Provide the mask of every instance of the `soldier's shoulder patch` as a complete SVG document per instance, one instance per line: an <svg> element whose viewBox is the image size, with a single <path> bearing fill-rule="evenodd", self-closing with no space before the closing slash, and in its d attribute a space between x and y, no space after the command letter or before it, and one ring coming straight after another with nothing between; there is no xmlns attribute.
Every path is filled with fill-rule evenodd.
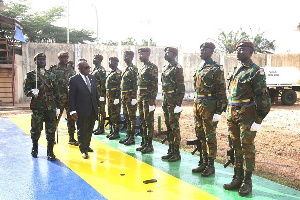
<svg viewBox="0 0 300 200"><path fill-rule="evenodd" d="M179 64L178 63L177 68L181 69L183 67Z"/></svg>
<svg viewBox="0 0 300 200"><path fill-rule="evenodd" d="M221 71L224 71L224 69L223 65L220 65L219 68Z"/></svg>

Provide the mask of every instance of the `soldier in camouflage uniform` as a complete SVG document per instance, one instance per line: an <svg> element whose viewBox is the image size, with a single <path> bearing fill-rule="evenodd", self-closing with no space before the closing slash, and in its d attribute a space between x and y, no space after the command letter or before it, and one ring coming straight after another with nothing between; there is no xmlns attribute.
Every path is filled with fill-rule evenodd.
<svg viewBox="0 0 300 200"><path fill-rule="evenodd" d="M124 54L124 60L127 65L127 66L123 72L122 77L122 81L121 85L122 89L122 100L123 112L127 126L127 133L126 137L122 140L119 142L125 145L130 145L135 144L134 133L135 135L135 128L137 125L136 113L137 109L137 79L138 71L137 67L133 65L132 61L134 56L134 52L130 51L125 51Z"/></svg>
<svg viewBox="0 0 300 200"><path fill-rule="evenodd" d="M238 66L234 68L233 74L230 78L227 113L227 118L228 130L230 134L235 155L234 175L231 183L223 185L224 189L229 190L234 190L239 189L239 196L247 196L252 190L252 182L251 178L255 165L255 149L254 140L257 132L260 128L260 125L270 110L271 102L266 84L266 77L263 69L252 62L251 57L254 51L254 44L249 41L243 41L238 43L236 47L237 51L237 58L239 62Z"/></svg>
<svg viewBox="0 0 300 200"><path fill-rule="evenodd" d="M162 107L164 112L165 122L167 129L168 133L167 137L169 145L168 154L162 157L162 159L168 159L169 162L174 162L181 159L179 148L181 139L180 132L179 120L181 111L181 106L182 102L185 92L184 79L182 66L175 61L175 59L178 54L178 50L176 48L168 47L165 50L165 60L169 62L169 64L165 65L161 78L162 83L163 97L163 103Z"/></svg>
<svg viewBox="0 0 300 200"><path fill-rule="evenodd" d="M226 88L223 69L217 63L213 61L211 57L213 53L215 48L214 44L210 42L205 42L200 47L200 56L202 60L200 66L196 71L194 77L194 90L195 88L194 110L195 130L197 138L202 142L202 160L200 159L198 167L192 170L192 172L197 173L202 173L201 176L206 177L211 175L215 173L214 161L216 157L217 153L217 149L216 130L217 123L221 118L221 114L226 108L227 103L226 96Z"/></svg>
<svg viewBox="0 0 300 200"><path fill-rule="evenodd" d="M106 94L108 102L108 114L110 118L112 131L111 132L107 137L111 140L115 139L120 138L119 129L120 115L121 103L120 105L121 90L120 86L122 77L121 79L122 72L117 68L119 60L117 57L110 57L109 60L109 66L111 70L106 79Z"/></svg>
<svg viewBox="0 0 300 200"><path fill-rule="evenodd" d="M105 133L104 128L106 113L105 114L106 95L105 83L106 81L106 71L104 67L100 65L103 59L103 56L98 54L94 56L93 63L95 66L95 67L92 73L95 77L97 82L97 88L99 99L99 105L100 107L98 109L99 113L98 114L98 125L97 129L93 131L94 135L98 135L103 134Z"/></svg>
<svg viewBox="0 0 300 200"><path fill-rule="evenodd" d="M54 84L56 84L56 76L52 73L45 69L46 63L46 55L43 53L39 53L35 55L34 60L37 66L37 75L35 70L28 72L24 82L24 92L27 97L31 97L30 109L32 110L31 121L31 137L33 145L31 153L32 157L37 158L38 152L38 141L40 137L43 126L43 122L45 122L45 130L47 142L47 157L49 161L57 160L53 152L53 148L55 140L56 109L57 106L55 100L58 97L57 88ZM36 77L37 79L37 88L36 85Z"/></svg>
<svg viewBox="0 0 300 200"><path fill-rule="evenodd" d="M59 102L60 112L57 123L56 127L57 129L58 124L65 108L67 116L67 122L69 137L69 144L73 145L78 146L78 142L74 139L74 134L76 129L75 126L75 122L70 115L69 109L68 96L68 86L69 78L75 75L74 65L73 67L72 63L68 62L69 55L68 52L63 51L59 53L58 54L59 63L50 67L50 71L56 75L57 80L57 84L59 95Z"/></svg>
<svg viewBox="0 0 300 200"><path fill-rule="evenodd" d="M139 115L141 124L141 128L142 138L141 146L136 149L137 151L141 151L143 154L153 152L153 147L152 142L154 131L154 120L155 100L157 95L158 89L158 70L157 66L149 61L150 52L151 52L150 48L142 48L138 50L139 56L140 61L145 64L140 68L138 78L138 103Z"/></svg>

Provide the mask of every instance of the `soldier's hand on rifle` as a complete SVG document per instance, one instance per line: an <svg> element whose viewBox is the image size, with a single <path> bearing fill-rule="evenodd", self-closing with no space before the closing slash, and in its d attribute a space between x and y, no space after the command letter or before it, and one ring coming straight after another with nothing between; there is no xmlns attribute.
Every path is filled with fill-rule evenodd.
<svg viewBox="0 0 300 200"><path fill-rule="evenodd" d="M131 105L136 105L137 104L137 100L136 99L132 99L131 101Z"/></svg>
<svg viewBox="0 0 300 200"><path fill-rule="evenodd" d="M174 109L174 113L180 113L181 111L181 107L176 105L176 107Z"/></svg>
<svg viewBox="0 0 300 200"><path fill-rule="evenodd" d="M261 128L261 124L258 124L254 122L251 127L250 130L253 131L259 131Z"/></svg>
<svg viewBox="0 0 300 200"><path fill-rule="evenodd" d="M38 89L34 88L36 89L31 89L32 94L36 97L37 97L39 93L39 89Z"/></svg>
<svg viewBox="0 0 300 200"><path fill-rule="evenodd" d="M56 108L56 117L58 118L60 114L60 109L58 108Z"/></svg>
<svg viewBox="0 0 300 200"><path fill-rule="evenodd" d="M222 117L222 116L218 114L214 114L213 117L213 122L220 121Z"/></svg>
<svg viewBox="0 0 300 200"><path fill-rule="evenodd" d="M119 99L114 99L113 105L114 103L114 105L119 104Z"/></svg>
<svg viewBox="0 0 300 200"><path fill-rule="evenodd" d="M155 110L155 105L151 105L153 106L149 105L149 112L151 112Z"/></svg>
<svg viewBox="0 0 300 200"><path fill-rule="evenodd" d="M100 96L99 101L105 101L105 97L101 97Z"/></svg>

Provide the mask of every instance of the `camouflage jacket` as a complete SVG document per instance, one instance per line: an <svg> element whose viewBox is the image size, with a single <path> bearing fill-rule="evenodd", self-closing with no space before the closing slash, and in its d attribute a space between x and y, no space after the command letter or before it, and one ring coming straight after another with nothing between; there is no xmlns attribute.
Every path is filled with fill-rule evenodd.
<svg viewBox="0 0 300 200"><path fill-rule="evenodd" d="M235 67L232 75L229 82L229 93L228 97L229 103L234 100L238 100L242 101L246 99L251 99L256 106L256 111L255 122L260 124L266 116L270 110L271 102L266 83L266 77L263 69L253 63L251 58L244 63L239 63L237 67Z"/></svg>
<svg viewBox="0 0 300 200"><path fill-rule="evenodd" d="M120 99L121 93L121 79L122 72L117 67L116 70L114 70L110 71L110 72L106 78L106 86L105 84L106 89L106 93L107 97L109 100Z"/></svg>
<svg viewBox="0 0 300 200"><path fill-rule="evenodd" d="M122 74L122 81L121 85L122 89L122 96L126 96L132 99L136 99L137 97L137 81L138 71L136 67L132 64L128 66L127 66L125 70Z"/></svg>
<svg viewBox="0 0 300 200"><path fill-rule="evenodd" d="M157 95L158 89L158 69L156 65L150 62L148 62L142 66L139 72L138 79L138 99L143 100L151 100L155 101Z"/></svg>
<svg viewBox="0 0 300 200"><path fill-rule="evenodd" d="M59 99L58 97L59 102L67 102L68 100L68 86L69 78L70 78L75 75L75 71L74 68L69 65L66 66L68 67L61 67L60 64L58 64L50 67L50 71L56 75L57 87L58 87Z"/></svg>
<svg viewBox="0 0 300 200"><path fill-rule="evenodd" d="M185 91L184 79L182 66L176 62L172 64L165 65L163 71L161 78L162 84L162 88L164 97L171 98L175 101L175 104L180 106L184 97Z"/></svg>
<svg viewBox="0 0 300 200"><path fill-rule="evenodd" d="M100 97L105 97L106 93L105 85L106 81L106 72L105 68L100 65L101 66L95 66L94 71L93 69L92 75L94 75L97 83L97 88L99 98Z"/></svg>
<svg viewBox="0 0 300 200"><path fill-rule="evenodd" d="M24 81L24 92L27 97L32 97L30 105L30 109L35 110L33 109L46 110L53 110L57 107L56 103L55 98L58 99L58 92L56 83L56 76L52 72L45 70L45 72L43 76L39 71L38 74L47 82L48 86L42 81L40 77L37 77L37 88L39 92L38 96L36 97L32 94L31 90L36 88L36 71L34 70L29 72L28 72ZM47 87L50 86L51 88Z"/></svg>
<svg viewBox="0 0 300 200"><path fill-rule="evenodd" d="M219 114L226 110L227 103L226 92L226 88L224 76L223 68L221 67L215 62L210 58L205 61L206 62L203 61L200 66L196 71L194 75L194 79L195 99L195 103L202 103L201 99L203 98L208 99L213 99L217 101L216 113Z"/></svg>

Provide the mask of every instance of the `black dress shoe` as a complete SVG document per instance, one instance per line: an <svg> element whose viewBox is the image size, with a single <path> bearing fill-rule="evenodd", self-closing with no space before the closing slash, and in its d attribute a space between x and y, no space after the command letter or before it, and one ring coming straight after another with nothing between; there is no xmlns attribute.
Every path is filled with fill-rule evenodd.
<svg viewBox="0 0 300 200"><path fill-rule="evenodd" d="M77 146L79 145L77 141L73 138L70 138L68 144L72 145Z"/></svg>
<svg viewBox="0 0 300 200"><path fill-rule="evenodd" d="M88 153L82 153L83 160L84 159L88 159L89 155L88 157Z"/></svg>
<svg viewBox="0 0 300 200"><path fill-rule="evenodd" d="M88 152L94 152L94 150L92 148L88 147Z"/></svg>

